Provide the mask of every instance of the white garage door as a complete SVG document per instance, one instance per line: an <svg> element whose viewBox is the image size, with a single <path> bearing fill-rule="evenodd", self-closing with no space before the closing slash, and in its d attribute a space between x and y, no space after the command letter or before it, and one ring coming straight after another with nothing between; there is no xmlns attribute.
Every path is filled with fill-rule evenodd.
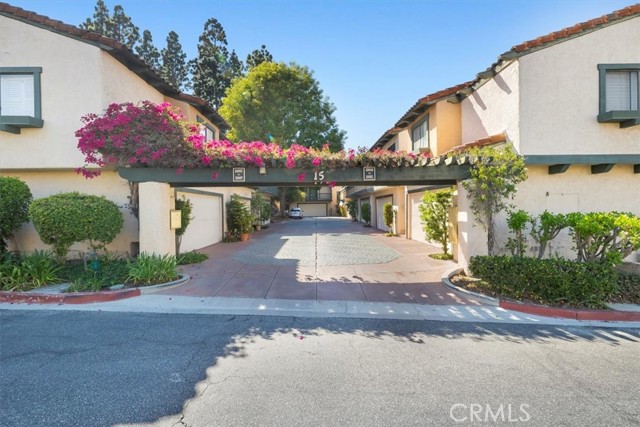
<svg viewBox="0 0 640 427"><path fill-rule="evenodd" d="M302 209L304 217L327 217L327 208L325 203L321 203L319 204L298 204L298 207Z"/></svg>
<svg viewBox="0 0 640 427"><path fill-rule="evenodd" d="M389 230L384 221L384 205L387 203L392 203L392 196L376 199L376 227L381 230L385 232Z"/></svg>
<svg viewBox="0 0 640 427"><path fill-rule="evenodd" d="M421 200L424 193L420 192L421 193L413 193L409 194L410 214L410 223L411 225L409 238L421 242L428 243L425 237L422 224L420 218L420 214L419 205L421 204Z"/></svg>
<svg viewBox="0 0 640 427"><path fill-rule="evenodd" d="M180 250L182 253L202 248L220 242L222 238L222 197L214 195L208 195L177 192L177 197L182 199L182 195L192 202L192 219L182 239Z"/></svg>

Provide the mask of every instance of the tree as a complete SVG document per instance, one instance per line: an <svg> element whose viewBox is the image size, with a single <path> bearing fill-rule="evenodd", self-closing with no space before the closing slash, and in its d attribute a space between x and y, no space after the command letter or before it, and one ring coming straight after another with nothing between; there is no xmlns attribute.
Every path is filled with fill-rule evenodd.
<svg viewBox="0 0 640 427"><path fill-rule="evenodd" d="M509 249L513 256L523 257L526 252L526 236L525 232L527 224L531 223L532 219L526 211L522 210L508 212L510 213L507 219L507 225L509 229L514 235L515 237L509 237L506 244L506 248Z"/></svg>
<svg viewBox="0 0 640 427"><path fill-rule="evenodd" d="M283 63L264 62L250 70L245 77L237 79L229 89L219 111L232 128L228 135L231 140L240 141L262 140L268 137L285 148L294 144L321 149L327 143L332 151L340 151L344 148L345 132L338 128L334 115L335 108L324 95L309 69L295 64L288 65Z"/></svg>
<svg viewBox="0 0 640 427"><path fill-rule="evenodd" d="M393 230L394 214L393 205L390 203L385 203L383 207L383 217L385 225L388 227L388 235L393 235Z"/></svg>
<svg viewBox="0 0 640 427"><path fill-rule="evenodd" d="M371 208L369 203L363 203L361 206L361 217L367 227L370 226L371 216Z"/></svg>
<svg viewBox="0 0 640 427"><path fill-rule="evenodd" d="M351 220L355 222L357 221L358 211L358 204L356 200L351 200L346 203L346 208L350 217L353 219Z"/></svg>
<svg viewBox="0 0 640 427"><path fill-rule="evenodd" d="M179 37L177 33L172 30L168 35L166 41L166 47L161 51L162 65L160 70L161 72L161 76L179 90L184 90L187 80L188 70L186 60L186 56L179 41Z"/></svg>
<svg viewBox="0 0 640 427"><path fill-rule="evenodd" d="M161 55L160 53L153 43L151 31L144 30L141 44L136 47L136 52L139 57L152 68L156 70L161 70L160 61Z"/></svg>
<svg viewBox="0 0 640 427"><path fill-rule="evenodd" d="M139 28L134 25L130 17L126 15L122 6L116 4L110 22L108 26L110 34L109 36L119 41L127 46L131 51L140 41Z"/></svg>
<svg viewBox="0 0 640 427"><path fill-rule="evenodd" d="M421 204L419 206L421 220L423 224L423 229L428 240L435 241L441 244L444 256L448 256L449 231L448 227L449 221L449 211L453 204L453 190L451 189L436 191L428 191L424 193Z"/></svg>
<svg viewBox="0 0 640 427"><path fill-rule="evenodd" d="M230 54L226 70L227 77L231 83L235 78L242 77L244 74L245 66L239 58L235 51L236 50L232 50L231 54Z"/></svg>
<svg viewBox="0 0 640 427"><path fill-rule="evenodd" d="M124 8L119 4L114 7L113 15L110 15L109 10L103 0L97 0L93 15L93 19L87 18L84 23L80 24L80 28L95 32L114 39L124 44L131 50L140 42L139 28L133 24L132 19L124 12Z"/></svg>
<svg viewBox="0 0 640 427"><path fill-rule="evenodd" d="M109 10L103 0L97 0L96 5L94 10L93 19L87 18L84 23L80 24L79 27L83 29L107 36L109 36L110 27L109 29L110 21L111 17L110 16Z"/></svg>
<svg viewBox="0 0 640 427"><path fill-rule="evenodd" d="M562 214L552 214L546 210L536 218L530 218L530 224L531 228L530 233L531 236L537 244L538 248L537 258L542 259L546 250L548 243L552 240L568 225L566 216Z"/></svg>
<svg viewBox="0 0 640 427"><path fill-rule="evenodd" d="M198 51L198 56L190 62L193 78L193 87L195 95L205 100L216 109L220 106L222 98L231 81L230 75L227 71L228 67L229 53L228 54L226 34L221 24L215 18L211 18L205 22L203 33L199 36Z"/></svg>
<svg viewBox="0 0 640 427"><path fill-rule="evenodd" d="M260 49L256 49L252 51L248 56L247 54L246 63L247 67L249 70L259 65L264 62L273 62L273 57L269 51L267 50L265 45L262 45Z"/></svg>
<svg viewBox="0 0 640 427"><path fill-rule="evenodd" d="M18 178L14 177L0 177L0 254L6 252L7 248L7 239L13 236L13 233L19 229L21 225L29 220L28 212L29 206L32 200L32 194L27 184Z"/></svg>
<svg viewBox="0 0 640 427"><path fill-rule="evenodd" d="M470 207L474 216L474 220L487 231L487 246L489 255L494 255L495 237L495 230L494 217L500 212L510 207L508 200L513 199L517 191L517 185L527 178L527 174L523 157L516 153L511 146L501 148L483 147L470 150L470 155L479 156L480 160L474 164L470 171L471 178L462 182L463 187L468 193L466 197L472 201Z"/></svg>

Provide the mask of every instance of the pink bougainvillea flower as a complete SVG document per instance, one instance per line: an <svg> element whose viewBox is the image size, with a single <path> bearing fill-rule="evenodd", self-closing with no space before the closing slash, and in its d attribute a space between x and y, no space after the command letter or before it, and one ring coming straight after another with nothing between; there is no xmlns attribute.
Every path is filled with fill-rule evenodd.
<svg viewBox="0 0 640 427"><path fill-rule="evenodd" d="M286 167L290 169L295 168L296 164L295 159L292 157L294 156L287 156L286 164Z"/></svg>
<svg viewBox="0 0 640 427"><path fill-rule="evenodd" d="M211 176L213 180L214 179L217 179L218 177L218 172L216 171L214 172L213 172Z"/></svg>
<svg viewBox="0 0 640 427"><path fill-rule="evenodd" d="M180 167L176 169L176 174L178 175L182 174L183 170L183 169L184 168Z"/></svg>
<svg viewBox="0 0 640 427"><path fill-rule="evenodd" d="M337 185L336 181L331 181L330 183L329 181L329 186L333 188L334 187Z"/></svg>
<svg viewBox="0 0 640 427"><path fill-rule="evenodd" d="M305 179L305 173L303 173L299 175L298 174L297 178L299 182L303 182Z"/></svg>
<svg viewBox="0 0 640 427"><path fill-rule="evenodd" d="M318 157L315 157L312 162L312 165L315 167L320 166L322 162L322 159Z"/></svg>

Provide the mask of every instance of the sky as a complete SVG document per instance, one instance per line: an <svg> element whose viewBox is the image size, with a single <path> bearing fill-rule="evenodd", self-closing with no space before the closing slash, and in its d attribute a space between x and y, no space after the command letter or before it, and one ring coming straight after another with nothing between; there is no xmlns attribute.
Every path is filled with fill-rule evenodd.
<svg viewBox="0 0 640 427"><path fill-rule="evenodd" d="M633 4L634 0L301 0L104 0L110 10L119 3L140 29L151 30L155 46L161 49L169 32L176 31L189 60L195 56L198 38L207 19L214 17L224 26L229 46L244 59L248 53L264 44L278 62L292 62L309 67L326 95L335 106L338 125L347 132L346 148L371 147L420 97L474 79L477 73L489 67L499 55L520 43L606 14ZM95 0L0 0L69 24L78 25L94 13Z"/></svg>

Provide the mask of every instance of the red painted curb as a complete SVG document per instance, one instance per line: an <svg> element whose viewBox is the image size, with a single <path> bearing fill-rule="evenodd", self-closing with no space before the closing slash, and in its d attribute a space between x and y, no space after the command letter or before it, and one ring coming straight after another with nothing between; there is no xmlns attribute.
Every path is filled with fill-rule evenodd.
<svg viewBox="0 0 640 427"><path fill-rule="evenodd" d="M37 294L21 292L8 292L4 291L0 292L0 302L21 303L54 304L82 304L115 301L141 295L140 289L127 289L125 290L94 292L84 292L61 294Z"/></svg>
<svg viewBox="0 0 640 427"><path fill-rule="evenodd" d="M502 308L521 312L525 313L550 317L555 317L568 318L578 320L622 321L640 321L640 312L631 312L608 310L600 310L574 309L550 307L518 303L500 300L499 305Z"/></svg>

